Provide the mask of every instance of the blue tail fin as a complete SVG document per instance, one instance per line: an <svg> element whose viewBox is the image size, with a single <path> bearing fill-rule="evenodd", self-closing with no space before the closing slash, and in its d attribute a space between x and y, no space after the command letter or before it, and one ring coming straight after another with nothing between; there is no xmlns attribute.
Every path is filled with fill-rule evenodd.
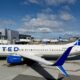
<svg viewBox="0 0 80 80"><path fill-rule="evenodd" d="M80 46L80 40L77 40L74 45L76 45Z"/></svg>
<svg viewBox="0 0 80 80"><path fill-rule="evenodd" d="M54 65L56 66L60 66L63 65L68 56L71 51L73 47L74 46L70 47L63 53L63 54L55 63Z"/></svg>

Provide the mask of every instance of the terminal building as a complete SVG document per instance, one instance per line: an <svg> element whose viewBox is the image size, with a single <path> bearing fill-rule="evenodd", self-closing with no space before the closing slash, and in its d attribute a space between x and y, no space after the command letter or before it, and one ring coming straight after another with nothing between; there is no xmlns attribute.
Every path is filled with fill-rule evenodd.
<svg viewBox="0 0 80 80"><path fill-rule="evenodd" d="M19 34L19 41L16 41L16 44L28 44L32 43L32 41L34 38L30 35L23 34Z"/></svg>
<svg viewBox="0 0 80 80"><path fill-rule="evenodd" d="M6 29L0 29L0 44L13 44L17 42L24 41L22 42L26 41L26 42L32 39L33 37L30 36L32 35L19 34L19 32L14 30Z"/></svg>
<svg viewBox="0 0 80 80"><path fill-rule="evenodd" d="M19 41L19 32L17 31L12 30L8 29L1 29L0 32L0 43L4 43L2 44L7 43L5 44L10 43L8 44L12 43L15 43L15 41Z"/></svg>

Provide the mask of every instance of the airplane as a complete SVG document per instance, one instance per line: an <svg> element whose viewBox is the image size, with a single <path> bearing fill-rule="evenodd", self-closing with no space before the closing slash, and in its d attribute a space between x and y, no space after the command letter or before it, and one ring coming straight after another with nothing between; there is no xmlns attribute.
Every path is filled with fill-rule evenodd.
<svg viewBox="0 0 80 80"><path fill-rule="evenodd" d="M11 45L0 45L0 55L4 54L8 54L7 57L7 61L9 64L20 63L22 62L24 58L29 59L38 63L40 63L51 66L55 66L59 69L61 73L65 75L67 77L69 77L68 73L67 73L63 67L63 65L65 62L68 56L75 55L79 55L80 51L80 41L78 40L76 41L71 43L59 45L50 45L46 44L48 45L43 44L39 44L38 46L38 44L36 45L30 44L32 45L15 45L17 44ZM54 63L47 60L42 57L45 56L55 56L53 57L57 56L61 56L57 59L58 60L54 62Z"/></svg>

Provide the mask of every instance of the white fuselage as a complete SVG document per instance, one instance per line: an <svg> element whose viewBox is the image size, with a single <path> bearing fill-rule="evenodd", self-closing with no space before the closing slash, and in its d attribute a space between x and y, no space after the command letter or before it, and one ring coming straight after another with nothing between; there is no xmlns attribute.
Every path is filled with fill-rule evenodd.
<svg viewBox="0 0 80 80"><path fill-rule="evenodd" d="M39 45L0 45L0 56L9 55L13 54L17 55L25 53L26 54L34 55L41 56L59 56L63 54L69 46L63 45L49 45L41 44ZM72 55L79 54L80 52L80 46L74 46L70 53L70 55Z"/></svg>

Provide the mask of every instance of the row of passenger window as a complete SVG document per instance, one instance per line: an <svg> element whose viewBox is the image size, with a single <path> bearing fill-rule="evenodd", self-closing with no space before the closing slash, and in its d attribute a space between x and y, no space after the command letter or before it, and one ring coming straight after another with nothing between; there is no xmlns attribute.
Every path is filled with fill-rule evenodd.
<svg viewBox="0 0 80 80"><path fill-rule="evenodd" d="M64 49L21 49L21 51L64 51Z"/></svg>

